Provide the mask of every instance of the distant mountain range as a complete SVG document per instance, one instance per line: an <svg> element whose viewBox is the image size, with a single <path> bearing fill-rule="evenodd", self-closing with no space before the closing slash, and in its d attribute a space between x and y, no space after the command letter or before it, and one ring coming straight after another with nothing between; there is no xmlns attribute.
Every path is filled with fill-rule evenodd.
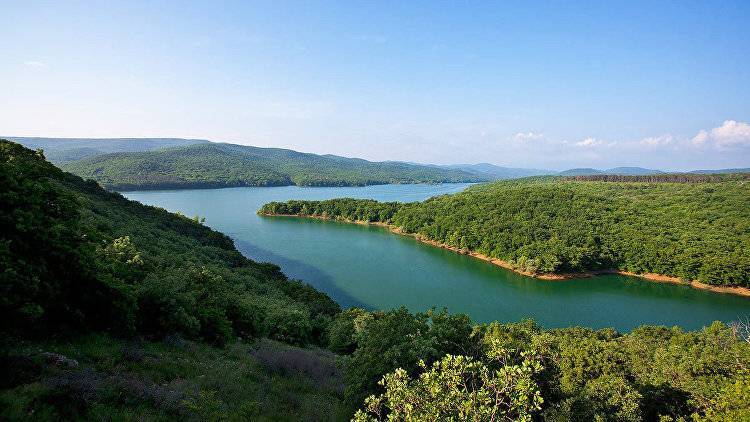
<svg viewBox="0 0 750 422"><path fill-rule="evenodd" d="M606 169L584 168L575 168L562 171L558 171L524 168L504 167L486 163L474 164L444 165L439 167L462 170L471 173L483 176L492 179L508 179L547 175L562 176L582 176L605 175L637 176L654 175L681 172L671 172L640 167L625 166ZM707 174L746 173L750 172L750 168L728 168L724 169L698 170L688 171L684 173Z"/></svg>
<svg viewBox="0 0 750 422"><path fill-rule="evenodd" d="M538 176L651 175L668 173L660 170L637 167L618 167L606 169L578 168L561 171L499 166L487 163L440 165L401 162L397 161L373 162L356 158L312 154L277 148L263 148L193 139L167 138L65 138L5 137L34 149L43 149L48 160L68 171L83 177L94 179L107 188L114 190L205 187L298 185L303 186L353 186L398 183L480 182ZM695 170L688 173L750 173L750 168L731 168L727 169Z"/></svg>
<svg viewBox="0 0 750 422"><path fill-rule="evenodd" d="M700 170L696 170L690 171L690 173L707 174L711 174L734 173L750 173L750 168L725 168L727 169Z"/></svg>
<svg viewBox="0 0 750 422"><path fill-rule="evenodd" d="M461 170L486 177L493 180L518 178L534 176L552 175L561 176L580 176L603 175L647 175L664 174L664 171L639 167L618 167L606 169L584 168L575 168L562 171L558 171L526 168L504 167L486 163L472 164L444 165L439 167ZM717 173L740 172L750 171L750 169L721 169L717 170L702 170L692 171L695 173Z"/></svg>
<svg viewBox="0 0 750 422"><path fill-rule="evenodd" d="M636 167L616 167L602 170L591 168L576 168L549 174L555 174L561 176L581 176L604 175L620 175L627 176L652 175L674 173L711 174L750 173L750 168L733 168L702 170L694 170L682 172L666 171Z"/></svg>
<svg viewBox="0 0 750 422"><path fill-rule="evenodd" d="M533 176L549 175L556 174L556 172L547 170L523 168L507 167L498 166L487 163L479 163L477 164L467 164L443 165L438 167L460 170L495 180L500 179L509 179Z"/></svg>
<svg viewBox="0 0 750 422"><path fill-rule="evenodd" d="M557 175L566 176L578 176L601 175L647 175L660 174L664 173L663 171L638 167L617 167L609 169L601 170L591 168L575 168L559 172Z"/></svg>

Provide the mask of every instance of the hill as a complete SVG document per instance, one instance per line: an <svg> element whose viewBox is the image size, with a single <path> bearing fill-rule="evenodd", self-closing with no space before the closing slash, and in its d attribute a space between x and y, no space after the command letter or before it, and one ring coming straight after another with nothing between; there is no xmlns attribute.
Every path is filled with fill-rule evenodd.
<svg viewBox="0 0 750 422"><path fill-rule="evenodd" d="M232 335L229 327L241 328L237 333L251 336L264 335L304 344L315 341L316 333L313 328L264 321L256 302L260 298L288 309L286 317L315 316L321 312L334 315L339 307L325 295L304 284L289 281L275 265L257 263L243 257L235 248L230 238L203 225L199 221L128 200L119 194L106 191L95 183L61 171L33 151L6 141L0 141L3 167L2 216L3 244L9 246L1 250L6 289L2 309L8 323L24 329L67 326L104 328L111 331L157 333L175 329L183 335L222 344ZM173 290L175 303L161 303L148 295ZM243 308L254 307L255 316L242 322ZM31 295L19 303L8 291Z"/></svg>
<svg viewBox="0 0 750 422"><path fill-rule="evenodd" d="M550 275L602 270L616 270L636 274L654 273L712 285L750 287L750 186L746 176L680 175L627 176L596 175L571 178L536 178L477 185L457 194L435 197L422 202L405 204L346 199L325 201L294 201L268 204L260 210L261 214L304 215L346 220L359 220L389 224L396 230L451 248L476 254L527 274Z"/></svg>
<svg viewBox="0 0 750 422"><path fill-rule="evenodd" d="M484 177L457 170L443 169L397 162L371 162L366 160L328 155L317 155L276 148L262 148L229 144L209 143L151 151L106 154L64 164L64 169L85 178L91 178L112 190L160 189L200 187L265 186L297 185L302 186L340 186L400 183L432 183L485 181Z"/></svg>
<svg viewBox="0 0 750 422"><path fill-rule="evenodd" d="M336 414L340 398L339 386L314 380L309 373L274 374L275 369L264 369L263 360L275 354L294 354L308 364L335 368L333 355L295 347L326 344L327 323L341 310L329 297L300 282L288 280L275 265L258 263L242 257L228 237L201 224L198 218L189 218L135 202L58 169L40 155L17 144L0 140L0 316L0 373L0 420L27 419L29 410L39 420L98 419L97 411L129 419L140 413L150 419L197 417L212 410L200 408L219 391L225 415L248 413L257 416L295 418L303 411L300 402L287 403L258 389L260 381L268 388L307 399L312 412ZM234 343L238 337L248 339L269 338L286 343L269 342L261 344L264 350L238 345L234 352L212 349ZM242 403L256 402L255 408L242 409ZM235 384L218 384L233 376Z"/></svg>
<svg viewBox="0 0 750 422"><path fill-rule="evenodd" d="M43 149L47 159L56 164L61 164L103 154L118 152L150 151L164 148L182 146L209 142L204 140L169 138L54 138L32 137L9 137L8 139L32 149Z"/></svg>

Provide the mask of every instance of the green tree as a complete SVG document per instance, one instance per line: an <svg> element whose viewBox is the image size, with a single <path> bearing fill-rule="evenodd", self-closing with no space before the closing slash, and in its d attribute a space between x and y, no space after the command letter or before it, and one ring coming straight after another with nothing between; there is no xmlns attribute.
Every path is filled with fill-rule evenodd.
<svg viewBox="0 0 750 422"><path fill-rule="evenodd" d="M422 373L413 379L401 368L384 376L380 383L385 389L384 394L368 397L365 401L365 408L355 414L354 420L360 422L380 420L405 420L409 421L440 420L483 421L488 420L531 421L533 413L540 409L543 401L540 392L533 379L534 374L542 368L533 357L524 355L520 364L512 363L510 351L495 347L489 354L487 363L475 360L470 357L447 355L429 367L422 361L418 362Z"/></svg>

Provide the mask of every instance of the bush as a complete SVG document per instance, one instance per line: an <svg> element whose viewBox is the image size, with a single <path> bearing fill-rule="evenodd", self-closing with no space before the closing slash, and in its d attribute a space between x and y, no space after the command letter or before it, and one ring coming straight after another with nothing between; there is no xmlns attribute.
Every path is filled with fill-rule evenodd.
<svg viewBox="0 0 750 422"><path fill-rule="evenodd" d="M488 357L488 364L462 356L447 355L429 367L421 360L419 364L422 373L415 379L410 378L407 372L401 368L384 376L380 383L385 389L385 394L367 397L364 411L360 410L355 415L354 420L360 422L380 420L510 420L531 422L533 413L540 409L543 399L533 379L533 374L541 369L539 363L526 355L520 364L512 364L509 351L495 347Z"/></svg>

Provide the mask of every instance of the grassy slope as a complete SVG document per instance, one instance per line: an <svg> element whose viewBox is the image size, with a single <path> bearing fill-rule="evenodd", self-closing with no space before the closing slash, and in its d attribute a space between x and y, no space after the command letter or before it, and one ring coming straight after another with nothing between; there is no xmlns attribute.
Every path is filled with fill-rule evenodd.
<svg viewBox="0 0 750 422"><path fill-rule="evenodd" d="M636 273L658 273L711 284L748 286L750 278L750 182L725 177L719 182L680 183L600 182L566 180L547 178L500 182L476 186L457 194L437 197L415 204L384 204L368 201L291 202L286 204L270 204L261 210L267 212L319 215L326 211L327 216L356 220L380 221L398 226L408 233L415 233L456 248L469 250L512 263L522 270L541 273L575 272L596 269L613 268Z"/></svg>
<svg viewBox="0 0 750 422"><path fill-rule="evenodd" d="M37 342L19 341L15 348L15 357L6 359L3 366L7 376L0 386L0 419L7 420L167 420L182 419L205 420L346 420L350 410L341 405L342 382L336 364L336 355L321 349L303 349L268 340L262 340L252 344L237 342L222 349L173 337L160 341L130 341L100 334L64 339ZM53 353L75 361L56 364L53 358L43 353Z"/></svg>
<svg viewBox="0 0 750 422"><path fill-rule="evenodd" d="M304 186L335 186L398 183L415 183L464 182L485 180L480 176L456 170L392 162L371 162L363 160L326 155L307 154L289 150L270 148L261 148L228 144L202 144L155 151L107 154L65 164L63 169L87 178L92 178L108 188L121 190L132 189L200 187L299 185Z"/></svg>

